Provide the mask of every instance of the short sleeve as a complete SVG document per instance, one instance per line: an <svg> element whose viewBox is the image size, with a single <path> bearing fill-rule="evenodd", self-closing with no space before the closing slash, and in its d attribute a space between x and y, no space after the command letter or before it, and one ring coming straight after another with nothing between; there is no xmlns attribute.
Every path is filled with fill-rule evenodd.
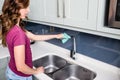
<svg viewBox="0 0 120 80"><path fill-rule="evenodd" d="M19 31L17 32L16 32L14 37L13 40L13 44L14 46L25 45L25 34L23 32Z"/></svg>

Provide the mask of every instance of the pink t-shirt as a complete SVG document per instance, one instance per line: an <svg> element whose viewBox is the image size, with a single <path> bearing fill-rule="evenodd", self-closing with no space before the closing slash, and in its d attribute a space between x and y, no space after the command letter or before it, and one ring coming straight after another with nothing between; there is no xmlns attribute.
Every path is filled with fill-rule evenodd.
<svg viewBox="0 0 120 80"><path fill-rule="evenodd" d="M18 71L17 70L15 62L14 53L14 47L17 46L21 45L25 45L25 64L32 68L33 64L32 66L32 57L30 45L30 41L23 30L18 26L15 25L12 29L11 28L6 37L6 42L10 53L10 57L9 68L15 73L20 76L26 77L31 75L29 75L25 74Z"/></svg>

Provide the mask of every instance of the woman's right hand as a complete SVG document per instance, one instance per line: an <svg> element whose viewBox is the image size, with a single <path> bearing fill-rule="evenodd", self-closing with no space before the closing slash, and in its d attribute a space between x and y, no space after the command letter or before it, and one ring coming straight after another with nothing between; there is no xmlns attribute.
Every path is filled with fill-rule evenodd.
<svg viewBox="0 0 120 80"><path fill-rule="evenodd" d="M44 67L41 66L41 67L36 68L37 74L40 73L44 73Z"/></svg>

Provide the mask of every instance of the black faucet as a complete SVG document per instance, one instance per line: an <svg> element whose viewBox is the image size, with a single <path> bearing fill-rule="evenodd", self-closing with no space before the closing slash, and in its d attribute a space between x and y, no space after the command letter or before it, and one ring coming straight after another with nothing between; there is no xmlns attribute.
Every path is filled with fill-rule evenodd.
<svg viewBox="0 0 120 80"><path fill-rule="evenodd" d="M70 52L70 57L73 59L75 59L76 47L76 41L75 36L71 36L72 42L72 48Z"/></svg>

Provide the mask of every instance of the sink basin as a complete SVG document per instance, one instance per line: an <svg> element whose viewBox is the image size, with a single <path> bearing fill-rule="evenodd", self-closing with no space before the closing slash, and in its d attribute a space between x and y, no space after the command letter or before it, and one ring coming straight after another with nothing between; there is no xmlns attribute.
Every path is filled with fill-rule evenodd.
<svg viewBox="0 0 120 80"><path fill-rule="evenodd" d="M89 70L78 65L69 65L65 67L58 71L53 74L53 79L56 80L93 80L96 76L97 75L93 72Z"/></svg>
<svg viewBox="0 0 120 80"><path fill-rule="evenodd" d="M66 65L67 61L64 59L55 55L47 55L47 56L40 58L34 61L33 60L33 65L36 67L43 66L45 70L46 75L47 74L51 74L56 71L62 68Z"/></svg>
<svg viewBox="0 0 120 80"><path fill-rule="evenodd" d="M55 55L48 55L46 56L45 56L34 61L33 60L33 64L36 68L40 66L43 66L45 70L45 73L54 80L93 80L96 76L97 75L93 72L85 68L80 66L73 63L71 63L60 57Z"/></svg>

